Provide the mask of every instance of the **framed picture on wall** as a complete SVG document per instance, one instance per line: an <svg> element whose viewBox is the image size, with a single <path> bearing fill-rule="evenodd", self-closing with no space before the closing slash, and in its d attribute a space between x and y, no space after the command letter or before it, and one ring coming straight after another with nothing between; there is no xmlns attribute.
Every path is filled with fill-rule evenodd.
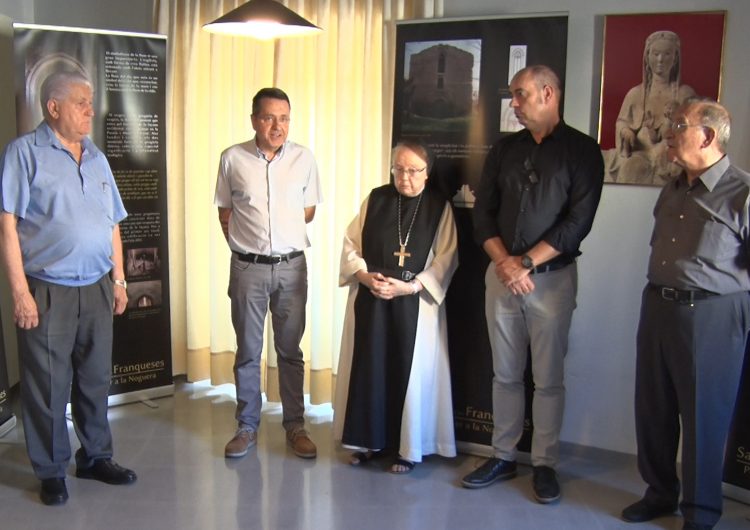
<svg viewBox="0 0 750 530"><path fill-rule="evenodd" d="M690 96L698 95L719 99L721 88L721 75L726 11L710 12L658 13L605 16L599 123L599 139L605 162L605 183L661 186L679 173L679 167L667 160L665 135L670 125L670 116L673 109Z"/></svg>

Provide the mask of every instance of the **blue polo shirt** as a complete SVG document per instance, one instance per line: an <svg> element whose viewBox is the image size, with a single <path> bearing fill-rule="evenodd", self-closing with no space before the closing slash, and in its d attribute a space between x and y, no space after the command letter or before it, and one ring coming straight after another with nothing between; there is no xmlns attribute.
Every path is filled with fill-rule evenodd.
<svg viewBox="0 0 750 530"><path fill-rule="evenodd" d="M36 130L20 137L9 144L0 156L0 209L18 216L17 228L25 273L29 276L53 283L73 287L93 284L113 268L112 228L127 216L106 157L88 138L84 138L80 167L70 152L66 150L49 126L43 122Z"/></svg>

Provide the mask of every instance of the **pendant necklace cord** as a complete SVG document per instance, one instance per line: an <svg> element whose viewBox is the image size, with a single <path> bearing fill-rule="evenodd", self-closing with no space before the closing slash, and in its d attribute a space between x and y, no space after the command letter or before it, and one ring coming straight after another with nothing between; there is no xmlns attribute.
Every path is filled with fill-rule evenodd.
<svg viewBox="0 0 750 530"><path fill-rule="evenodd" d="M402 232L401 228L402 222L401 194L399 192L398 201L398 234L399 244L403 249L407 246L412 228L414 223L421 203L421 199L423 195L423 191L419 196L417 204L408 229L407 231L405 240L402 241Z"/></svg>

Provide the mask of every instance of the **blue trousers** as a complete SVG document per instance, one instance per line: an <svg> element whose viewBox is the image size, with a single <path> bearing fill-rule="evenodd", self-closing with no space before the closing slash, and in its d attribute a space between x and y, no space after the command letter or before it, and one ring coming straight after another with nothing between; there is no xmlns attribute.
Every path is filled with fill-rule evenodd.
<svg viewBox="0 0 750 530"><path fill-rule="evenodd" d="M680 492L676 460L682 425L682 500L680 507L686 521L714 525L719 520L722 510L721 487L725 444L732 417L743 363L746 339L750 325L750 295L744 292L695 301L692 305L664 300L655 289L646 287L643 294L637 346L635 405L639 471L648 486L645 499L655 503L677 504Z"/></svg>

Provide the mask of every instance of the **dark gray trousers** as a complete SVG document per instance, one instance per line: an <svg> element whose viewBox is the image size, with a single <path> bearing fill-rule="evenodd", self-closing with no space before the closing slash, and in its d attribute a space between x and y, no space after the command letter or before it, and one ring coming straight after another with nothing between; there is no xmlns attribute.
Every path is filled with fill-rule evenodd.
<svg viewBox="0 0 750 530"><path fill-rule="evenodd" d="M18 329L23 422L28 454L36 476L40 479L64 477L71 454L65 411L70 400L75 429L83 450L76 464L81 467L88 467L95 459L112 457L112 439L107 416L108 398L111 376L113 299L112 282L106 275L94 284L82 287L67 287L29 278L29 285L39 312L39 326L29 330Z"/></svg>
<svg viewBox="0 0 750 530"><path fill-rule="evenodd" d="M681 424L683 437L682 456L682 500L680 507L686 521L713 525L720 519L722 508L722 481L724 450L737 393L750 320L750 296L745 292L699 300L690 305L662 299L657 291L648 287L644 290L637 341L637 359L635 400L639 471L648 486L645 499L657 503L677 503L680 491L676 462Z"/></svg>

